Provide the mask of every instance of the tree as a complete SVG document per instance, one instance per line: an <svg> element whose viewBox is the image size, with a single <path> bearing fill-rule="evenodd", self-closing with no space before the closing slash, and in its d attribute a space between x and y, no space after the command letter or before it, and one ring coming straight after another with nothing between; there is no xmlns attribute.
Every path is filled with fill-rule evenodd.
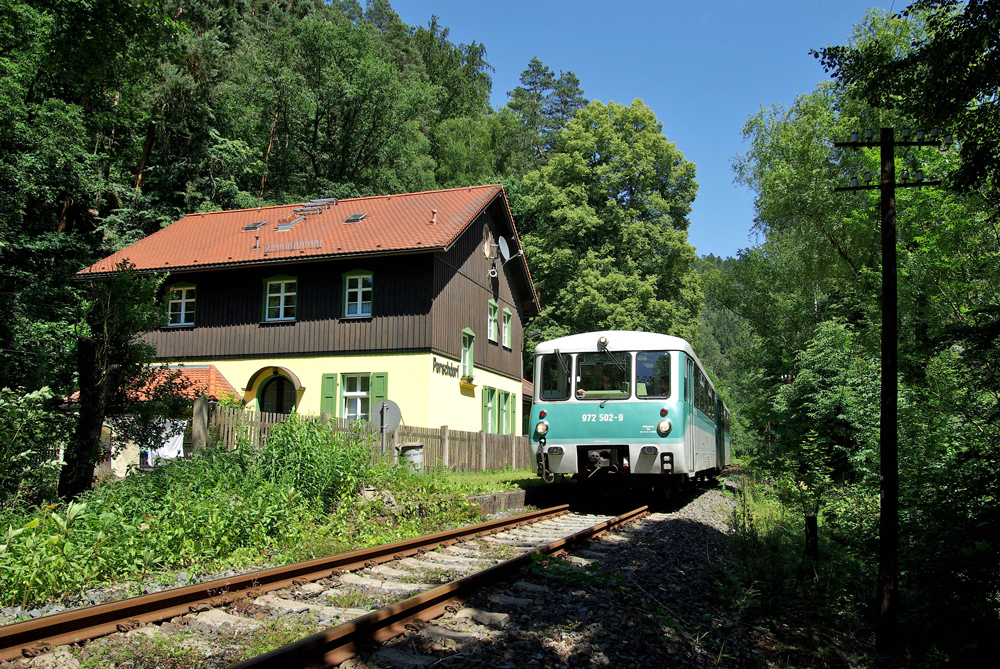
<svg viewBox="0 0 1000 669"><path fill-rule="evenodd" d="M85 282L85 320L90 332L78 340L79 408L75 430L66 448L58 493L62 498L75 498L91 487L94 466L102 457L100 437L103 424L109 415L132 416L137 425L133 433L149 432L148 428L137 427L159 419L164 408L176 414L177 406L169 397L180 397L180 393L166 392L177 378L157 379L157 372L149 366L156 352L137 336L166 323L167 315L161 300L157 299L162 277L138 276L128 261L123 261L109 278ZM149 399L160 400L159 404L142 405ZM162 390L163 381L168 387Z"/></svg>
<svg viewBox="0 0 1000 669"><path fill-rule="evenodd" d="M578 77L572 72L560 72L559 78L535 56L529 62L529 66L520 76L521 85L508 93L509 101L507 106L520 118L530 136L537 158L542 158L554 148L555 140L560 130L565 127L575 112L587 106L588 102L584 97Z"/></svg>
<svg viewBox="0 0 1000 669"><path fill-rule="evenodd" d="M695 252L686 239L687 218L697 187L694 178L695 168L662 133L662 127L651 110L638 99L630 106L594 102L577 113L561 133L548 165L525 176L519 212L526 255L531 259L533 276L545 306L536 323L546 337L605 328L629 329L662 332L693 339L701 295L694 269Z"/></svg>
<svg viewBox="0 0 1000 669"><path fill-rule="evenodd" d="M995 196L1000 184L1000 69L997 60L997 35L1000 31L1000 2L996 0L916 0L897 16L914 26L914 38L902 49L885 42L858 42L843 46L832 46L815 53L827 70L854 95L875 108L896 110L923 126L954 132L960 142L962 162L950 180L961 191L986 187Z"/></svg>
<svg viewBox="0 0 1000 669"><path fill-rule="evenodd" d="M765 240L707 283L711 297L745 317L757 334L732 355L746 365L740 385L755 388L757 398L746 393L744 407L763 439L758 447L763 454L799 453L782 467L791 475L815 473L837 485L837 496L855 500L869 499L879 480L872 462L877 453L876 418L870 407L880 322L878 284L879 257L877 198L868 193L834 194L832 189L867 170L877 172L877 153L835 149L831 143L862 127L917 127L917 119L902 106L873 107L855 85L825 84L790 107L761 110L745 127L751 149L736 164L737 176L758 193L755 224ZM999 378L992 373L999 331L994 322L1000 308L996 272L985 269L1000 256L1000 231L987 193L901 188L896 197L899 276L900 437L900 617L906 646L926 653L931 643L972 665L985 650L976 641L997 627L1000 611L988 594L997 592L996 562L1000 554L1000 503L985 475L1000 458L1000 431L990 417L997 415ZM890 54L903 60L925 40L919 23L871 12L846 49L858 55ZM878 539L871 521L859 516L864 504L843 505L827 519L828 532L869 565ZM917 165L931 175L946 175L963 166L953 153L917 149L897 154L897 173Z"/></svg>

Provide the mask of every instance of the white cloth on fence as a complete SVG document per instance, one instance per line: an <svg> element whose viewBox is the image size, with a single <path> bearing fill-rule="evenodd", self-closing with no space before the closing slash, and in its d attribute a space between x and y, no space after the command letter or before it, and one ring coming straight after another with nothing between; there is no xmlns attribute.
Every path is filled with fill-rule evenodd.
<svg viewBox="0 0 1000 669"><path fill-rule="evenodd" d="M163 421L162 438L162 442L161 447L148 451L148 460L150 464L155 464L157 460L171 460L183 456L183 448L184 434L188 421L185 420Z"/></svg>

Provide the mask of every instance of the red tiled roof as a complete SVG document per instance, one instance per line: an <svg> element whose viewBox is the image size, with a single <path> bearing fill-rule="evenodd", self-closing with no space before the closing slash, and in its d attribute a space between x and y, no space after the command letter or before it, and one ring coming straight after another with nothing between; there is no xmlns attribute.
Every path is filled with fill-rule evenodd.
<svg viewBox="0 0 1000 669"><path fill-rule="evenodd" d="M279 222L300 217L293 211L307 205L301 204L190 214L132 245L82 270L77 275L111 272L124 259L131 261L138 270L171 271L212 267L285 262L291 259L321 258L343 255L392 253L447 248L496 197L501 197L505 211L509 213L502 187L497 184L415 193L347 199L322 207L318 213L304 213L289 231L277 231ZM266 223L256 231L243 231L244 226L259 221ZM358 223L344 223L351 214L366 214ZM521 247L518 242L512 253Z"/></svg>
<svg viewBox="0 0 1000 669"><path fill-rule="evenodd" d="M238 395L235 389L214 365L198 366L164 367L158 376L164 376L178 371L180 381L185 381L189 384L184 395L193 400L202 395L206 395L209 399L218 400L224 395ZM129 392L133 399L141 401L148 399L150 389L159 385L154 381L140 390ZM75 391L66 399L73 404L79 400L79 391Z"/></svg>
<svg viewBox="0 0 1000 669"><path fill-rule="evenodd" d="M219 400L224 395L238 395L235 389L214 365L194 367L182 367L178 369L182 378L188 381L191 385L189 396L193 398L203 394L214 400Z"/></svg>

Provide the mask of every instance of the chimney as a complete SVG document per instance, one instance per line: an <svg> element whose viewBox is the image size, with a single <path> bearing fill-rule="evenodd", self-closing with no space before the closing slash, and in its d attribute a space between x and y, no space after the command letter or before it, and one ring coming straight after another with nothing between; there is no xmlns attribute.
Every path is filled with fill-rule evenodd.
<svg viewBox="0 0 1000 669"><path fill-rule="evenodd" d="M432 209L432 217L428 224L436 224L437 214L437 209Z"/></svg>

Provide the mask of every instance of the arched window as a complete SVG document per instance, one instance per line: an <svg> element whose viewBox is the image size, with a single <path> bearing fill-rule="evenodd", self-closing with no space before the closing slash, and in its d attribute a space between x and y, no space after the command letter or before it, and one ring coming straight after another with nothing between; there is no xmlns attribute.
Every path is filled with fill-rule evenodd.
<svg viewBox="0 0 1000 669"><path fill-rule="evenodd" d="M292 382L284 376L275 376L264 382L263 387L259 395L259 405L261 413L274 413L287 414L292 412L295 408L296 391Z"/></svg>

